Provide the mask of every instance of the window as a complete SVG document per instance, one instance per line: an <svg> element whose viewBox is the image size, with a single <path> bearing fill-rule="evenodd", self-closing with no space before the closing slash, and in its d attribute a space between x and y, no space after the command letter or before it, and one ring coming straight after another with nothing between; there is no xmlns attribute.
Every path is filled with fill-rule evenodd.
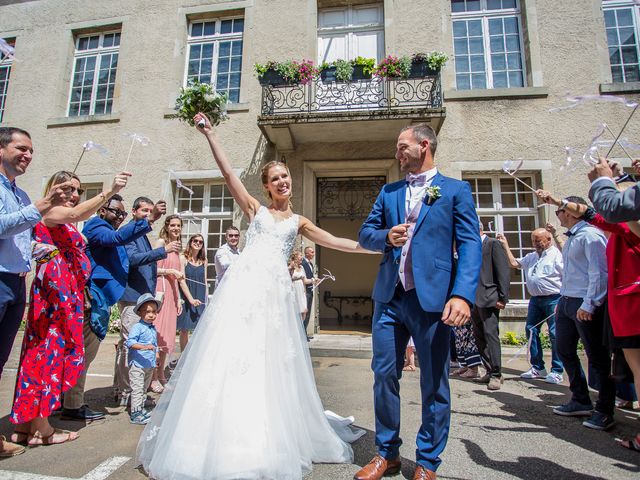
<svg viewBox="0 0 640 480"><path fill-rule="evenodd" d="M5 104L9 82L10 72L11 72L12 58L10 57L6 57L0 52L0 122L2 122L4 114ZM7 40L7 42L10 46L14 46L14 40Z"/></svg>
<svg viewBox="0 0 640 480"><path fill-rule="evenodd" d="M463 174L463 180L468 181L470 184L478 215L484 225L485 233L491 237L498 233L503 233L508 241L514 257L519 258L534 250L531 240L531 232L539 226L539 218L537 208L537 201L533 193L510 176L502 174ZM527 300L528 294L521 270L511 269L510 301ZM538 188L536 184L536 179L534 175L518 174L519 178L534 188Z"/></svg>
<svg viewBox="0 0 640 480"><path fill-rule="evenodd" d="M213 84L218 92L226 92L231 102L238 103L240 98L240 90L242 59L244 19L240 18L192 22L189 26L187 72L186 80L196 80L200 82Z"/></svg>
<svg viewBox="0 0 640 480"><path fill-rule="evenodd" d="M640 19L640 7L632 0L624 1L603 1L604 17L613 83L636 82L640 81L639 56L639 51L637 30Z"/></svg>
<svg viewBox="0 0 640 480"><path fill-rule="evenodd" d="M225 229L232 225L234 205L234 201L226 185L212 182L191 182L183 181L184 186L192 190L192 195L184 189L179 188L177 192L176 212L183 219L182 244L186 245L190 236L200 233L204 238L208 264L207 277L209 285L209 293L213 291L215 276L214 257L217 250L225 241Z"/></svg>
<svg viewBox="0 0 640 480"><path fill-rule="evenodd" d="M119 48L120 44L120 32L110 32L106 33L78 36L76 40L74 63L68 113L69 117L84 115L97 115L110 114L112 110Z"/></svg>
<svg viewBox="0 0 640 480"><path fill-rule="evenodd" d="M451 5L452 10L456 82L457 90L524 87L526 75L524 63L522 32L519 0L452 0Z"/></svg>
<svg viewBox="0 0 640 480"><path fill-rule="evenodd" d="M381 60L384 54L384 28L383 7L381 3L372 5L362 5L339 8L332 8L320 9L318 13L318 64L329 62L339 59L351 60L359 56Z"/></svg>

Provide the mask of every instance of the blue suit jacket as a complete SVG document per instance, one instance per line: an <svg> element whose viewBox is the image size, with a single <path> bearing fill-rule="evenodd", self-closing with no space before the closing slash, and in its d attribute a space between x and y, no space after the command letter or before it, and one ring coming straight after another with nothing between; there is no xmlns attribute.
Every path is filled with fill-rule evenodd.
<svg viewBox="0 0 640 480"><path fill-rule="evenodd" d="M88 247L86 252L91 262L91 278L99 287L108 305L113 305L120 299L125 290L129 271L129 259L124 245L152 231L147 220L132 221L117 231L107 222L96 215L85 223L82 233L86 237Z"/></svg>
<svg viewBox="0 0 640 480"><path fill-rule="evenodd" d="M423 310L429 312L442 312L446 301L452 296L462 297L470 303L474 304L482 258L482 249L475 206L468 183L438 174L434 177L431 186L440 186L441 197L429 203L426 195L415 227L411 245L414 280L419 301ZM387 303L392 299L399 278L399 268L401 249L392 247L386 243L388 231L393 226L405 223L406 181L402 180L384 186L359 234L359 242L365 248L384 252L372 297L376 302ZM454 241L458 255L457 267L454 273L453 251Z"/></svg>
<svg viewBox="0 0 640 480"><path fill-rule="evenodd" d="M153 249L145 234L135 240L126 244L126 249L130 264L127 285L124 293L120 300L124 302L135 303L142 294L147 293L154 295L156 291L157 273L157 262L162 259L166 258L167 254L164 247Z"/></svg>

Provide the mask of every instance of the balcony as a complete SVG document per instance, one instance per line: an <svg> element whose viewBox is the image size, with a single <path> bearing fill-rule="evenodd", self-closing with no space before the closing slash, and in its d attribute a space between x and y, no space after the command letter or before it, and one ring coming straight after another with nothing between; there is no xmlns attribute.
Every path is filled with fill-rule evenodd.
<svg viewBox="0 0 640 480"><path fill-rule="evenodd" d="M412 123L427 122L438 132L445 117L445 109L442 105L442 92L440 74L431 76L403 79L381 79L377 78L340 83L323 83L319 77L305 85L267 85L262 87L261 114L258 119L258 124L266 137L280 149L291 150L301 143L385 140L395 140L400 129Z"/></svg>

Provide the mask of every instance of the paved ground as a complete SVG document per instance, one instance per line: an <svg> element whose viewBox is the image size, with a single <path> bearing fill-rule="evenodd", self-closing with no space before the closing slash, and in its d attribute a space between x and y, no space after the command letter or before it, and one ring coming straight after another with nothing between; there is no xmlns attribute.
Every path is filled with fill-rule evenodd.
<svg viewBox="0 0 640 480"><path fill-rule="evenodd" d="M577 419L559 417L551 413L551 407L565 401L568 387L521 381L517 376L525 367L521 358L507 365L505 385L501 391L491 393L481 386L463 380L451 380L453 412L450 438L439 474L442 479L561 479L565 480L640 479L640 455L621 448L614 439L632 434L640 429L637 413L617 411L618 426L610 433L596 432L582 427ZM29 449L24 455L0 462L0 479L25 480L70 478L92 480L130 480L147 478L136 467L134 456L136 443L142 428L128 423L128 416L110 400L113 339L109 337L101 347L99 355L90 372L87 399L92 407L102 406L108 414L106 421L87 425L53 419L56 426L80 431L80 439L69 444ZM307 479L312 480L349 479L374 453L371 375L369 364L368 356L367 337L355 337L351 340L333 341L331 337L316 336L312 344L317 385L325 407L342 414L353 414L359 426L367 430L367 434L354 444L355 465L317 465ZM409 372L402 378L402 434L406 443L402 446L403 470L393 479L412 478L415 433L419 420L419 381L417 372ZM15 372L9 369L0 383L0 412L6 413L0 420L0 432L7 435L12 431L8 416ZM15 369L17 362L17 347L7 367ZM505 363L516 350L504 349Z"/></svg>

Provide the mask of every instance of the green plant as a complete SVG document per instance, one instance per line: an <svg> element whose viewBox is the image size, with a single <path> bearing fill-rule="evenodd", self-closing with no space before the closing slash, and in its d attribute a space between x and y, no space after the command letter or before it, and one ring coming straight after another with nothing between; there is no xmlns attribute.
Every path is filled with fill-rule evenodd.
<svg viewBox="0 0 640 480"><path fill-rule="evenodd" d="M264 75L268 70L273 69L275 70L275 66L277 65L277 62L273 61L270 60L263 64L258 63L254 63L254 70L257 76L260 77L264 76Z"/></svg>
<svg viewBox="0 0 640 480"><path fill-rule="evenodd" d="M527 340L525 336L521 333L520 335L510 331L505 331L500 342L504 345L513 345L517 346L526 344Z"/></svg>
<svg viewBox="0 0 640 480"><path fill-rule="evenodd" d="M354 59L350 62L354 66L363 66L363 73L366 75L372 75L375 70L375 64L376 62L374 58L367 58L359 56Z"/></svg>
<svg viewBox="0 0 640 480"><path fill-rule="evenodd" d="M354 68L350 61L339 59L332 63L336 70L336 80L341 81L351 81Z"/></svg>
<svg viewBox="0 0 640 480"><path fill-rule="evenodd" d="M384 78L407 78L409 75L411 67L411 58L407 56L399 57L389 55L381 61L375 69L374 73L377 77Z"/></svg>
<svg viewBox="0 0 640 480"><path fill-rule="evenodd" d="M439 70L445 65L449 58L447 54L441 51L436 51L430 53L427 58L427 62L430 69L435 70Z"/></svg>
<svg viewBox="0 0 640 480"><path fill-rule="evenodd" d="M109 322L108 333L116 333L120 332L121 328L121 319L120 312L116 304L111 307L110 319Z"/></svg>
<svg viewBox="0 0 640 480"><path fill-rule="evenodd" d="M199 112L201 112L208 116L213 125L217 125L228 118L226 111L227 107L228 98L226 93L218 93L211 84L201 83L196 80L191 80L186 87L181 88L175 107L176 113L173 117L185 122L194 127L193 117Z"/></svg>

